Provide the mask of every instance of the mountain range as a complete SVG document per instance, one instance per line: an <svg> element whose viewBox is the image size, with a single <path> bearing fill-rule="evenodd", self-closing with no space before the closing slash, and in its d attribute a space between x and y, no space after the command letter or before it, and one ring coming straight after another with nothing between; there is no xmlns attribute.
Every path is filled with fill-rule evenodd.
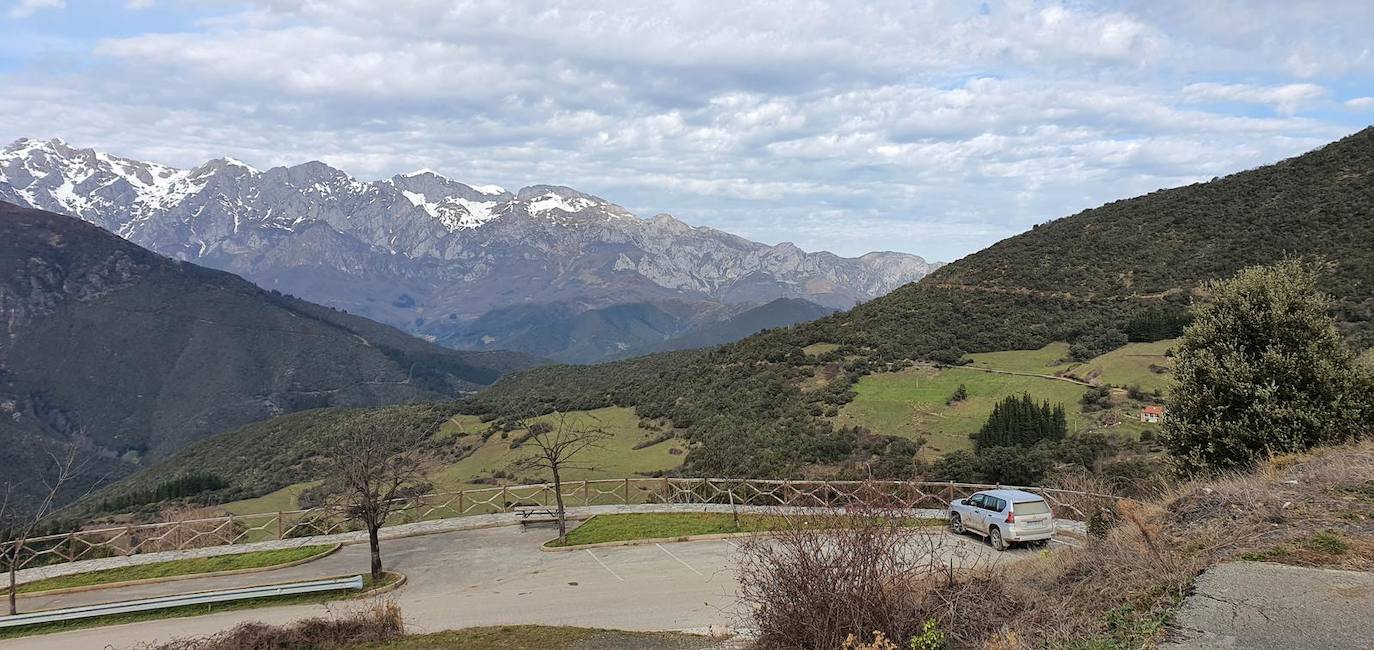
<svg viewBox="0 0 1374 650"><path fill-rule="evenodd" d="M0 200L78 217L169 257L231 272L262 286L392 325L455 348L520 350L571 363L605 360L653 349L781 298L805 300L830 309L846 309L919 279L938 266L913 255L879 251L856 258L804 252L788 242L771 247L707 227L694 227L664 213L645 220L604 199L561 186L537 185L510 192L498 186L467 185L426 170L365 182L318 161L261 171L231 158L216 159L189 170L132 160L51 140L20 139L0 152ZM783 316L782 320L750 319L765 328L795 323L796 311L774 308L762 313ZM571 332L556 346L541 331ZM743 330L737 324L714 328L718 332Z"/></svg>
<svg viewBox="0 0 1374 650"><path fill-rule="evenodd" d="M100 468L85 474L90 481L119 476L161 458L206 435L286 413L327 406L364 406L448 399L491 383L504 373L542 363L537 359L513 352L461 352L426 342L386 325L261 288L231 274L164 257L75 218L0 202L0 411L0 465L22 477L36 477L47 452L75 442Z"/></svg>

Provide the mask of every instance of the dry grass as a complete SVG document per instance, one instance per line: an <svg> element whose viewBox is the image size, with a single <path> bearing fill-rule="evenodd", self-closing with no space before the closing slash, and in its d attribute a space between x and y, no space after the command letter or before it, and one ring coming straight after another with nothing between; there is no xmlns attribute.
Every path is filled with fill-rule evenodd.
<svg viewBox="0 0 1374 650"><path fill-rule="evenodd" d="M322 650L351 647L360 644L392 641L404 637L404 626L400 608L391 601L379 600L359 609L346 611L329 618L314 618L303 620L284 626L272 626L254 622L241 624L229 630L212 636L174 640L157 645L143 646L147 650L294 650L304 648Z"/></svg>
<svg viewBox="0 0 1374 650"><path fill-rule="evenodd" d="M1197 574L1218 563L1242 558L1357 570L1374 570L1374 441L1273 458L1254 472L1171 486L1158 482L1134 491L1154 496L1093 505L1114 525L1082 548L1045 553L1009 565L977 568L952 575L889 552L897 538L860 521L847 533L861 552L840 556L832 546L817 542L814 531L798 531L768 551L753 549L754 567L745 562L743 576L755 583L742 585L762 614L754 621L764 647L837 647L848 634L855 634L853 643L867 642L877 630L903 648L923 621L933 621L950 647L1012 649L1052 647L1107 649L1152 647L1164 635L1171 612L1188 593ZM1081 476L1065 487L1097 493L1110 492L1110 487Z"/></svg>
<svg viewBox="0 0 1374 650"><path fill-rule="evenodd" d="M1013 576L992 572L946 587L951 616L944 625L956 647L1021 648L1076 645L1091 639L1102 647L1149 647L1162 635L1169 613L1188 592L1195 576L1216 563L1237 559L1257 559L1303 565L1365 570L1374 569L1374 443L1364 443L1275 458L1255 472L1182 485L1148 501L1123 501L1118 508L1119 524L1104 537L1081 549L1060 552L1017 564ZM980 625L968 624L982 619L997 623Z"/></svg>

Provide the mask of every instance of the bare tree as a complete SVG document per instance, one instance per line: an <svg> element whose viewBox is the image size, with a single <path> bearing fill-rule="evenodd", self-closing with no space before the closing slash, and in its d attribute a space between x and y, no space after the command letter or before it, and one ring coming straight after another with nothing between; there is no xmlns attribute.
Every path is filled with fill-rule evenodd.
<svg viewBox="0 0 1374 650"><path fill-rule="evenodd" d="M20 510L18 495L19 483L6 481L3 485L3 493L0 497L0 550L7 566L8 582L8 606L10 615L17 615L17 573L21 552L28 540L57 510L58 499L74 480L78 478L85 469L86 463L81 461L76 445L70 445L63 456L50 452L49 457L55 467L51 474L43 473L38 479L42 485L41 495L35 507Z"/></svg>
<svg viewBox="0 0 1374 650"><path fill-rule="evenodd" d="M560 543L566 542L566 511L561 486L562 472L571 469L592 469L592 465L577 462L573 459L586 449L599 446L610 434L599 428L584 429L579 427L565 414L560 414L556 425L544 421L526 425L527 434L522 444L530 444L535 451L532 455L520 458L514 464L516 468L546 470L552 474L557 509L556 514Z"/></svg>
<svg viewBox="0 0 1374 650"><path fill-rule="evenodd" d="M421 451L429 435L415 433L396 423L381 421L366 421L350 426L329 441L323 451L319 466L320 474L325 477L326 504L340 511L348 518L362 523L367 529L370 548L370 572L374 581L380 579L383 570L379 542L379 529L394 511L403 507L407 498L417 496L429 487L425 479L426 463Z"/></svg>

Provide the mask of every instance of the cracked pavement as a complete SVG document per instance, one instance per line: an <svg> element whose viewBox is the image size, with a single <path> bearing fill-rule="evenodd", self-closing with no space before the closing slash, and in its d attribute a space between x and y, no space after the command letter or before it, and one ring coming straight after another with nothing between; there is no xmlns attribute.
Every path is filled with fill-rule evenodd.
<svg viewBox="0 0 1374 650"><path fill-rule="evenodd" d="M1194 593L1187 598L1173 621L1171 641L1159 647L1170 649L1220 650L1224 649L1273 650L1334 648L1347 649L1374 649L1374 573L1298 567L1264 562L1233 562L1212 567L1197 578Z"/></svg>

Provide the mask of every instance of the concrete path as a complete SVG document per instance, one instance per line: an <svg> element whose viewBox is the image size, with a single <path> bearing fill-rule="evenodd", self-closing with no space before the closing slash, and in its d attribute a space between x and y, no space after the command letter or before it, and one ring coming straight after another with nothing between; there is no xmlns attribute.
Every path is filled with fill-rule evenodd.
<svg viewBox="0 0 1374 650"><path fill-rule="evenodd" d="M410 630L419 633L483 625L535 623L633 630L705 630L712 626L737 624L742 618L735 599L734 542L727 540L644 545L549 553L538 548L554 534L549 527L504 527L384 540L383 555L387 568L407 574L409 583L389 596L401 606ZM89 629L0 642L0 649L83 648L129 647L142 642L216 633L248 620L279 624L361 605L358 601L344 604L275 607ZM322 560L291 568L236 576L192 579L125 589L88 592L25 601L31 606L63 606L163 594L277 582L367 571L366 546L353 544ZM997 554L975 537L954 537L940 529L928 534L948 537L947 552L956 562L1011 561L1037 551L1023 549Z"/></svg>
<svg viewBox="0 0 1374 650"><path fill-rule="evenodd" d="M1213 650L1230 649L1264 650L1315 649L1374 649L1374 574L1358 572L1304 568L1263 562L1233 562L1216 566L1203 573L1195 582L1195 592L1186 599L1174 622L1174 639L1160 648Z"/></svg>

